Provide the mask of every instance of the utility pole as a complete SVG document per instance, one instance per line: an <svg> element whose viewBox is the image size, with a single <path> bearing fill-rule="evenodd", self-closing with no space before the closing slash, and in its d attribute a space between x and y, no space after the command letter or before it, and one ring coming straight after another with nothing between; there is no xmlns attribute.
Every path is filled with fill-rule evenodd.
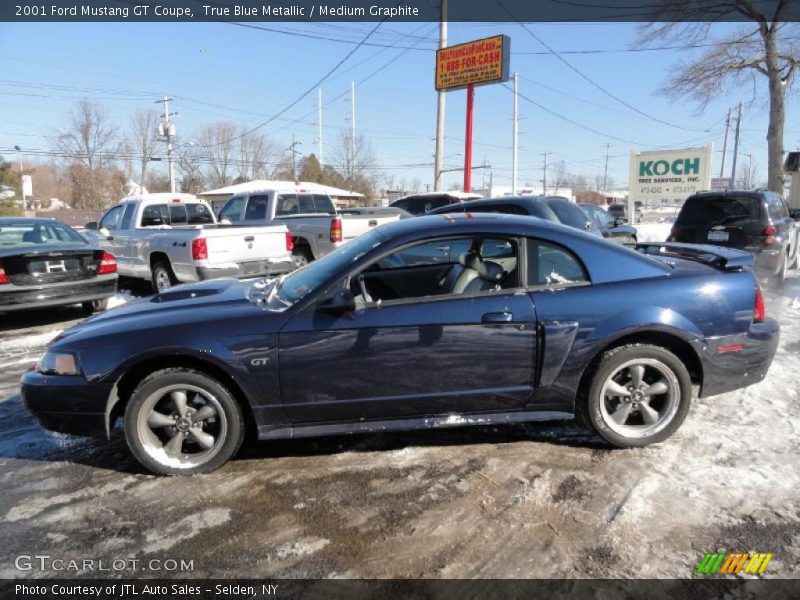
<svg viewBox="0 0 800 600"><path fill-rule="evenodd" d="M27 208L25 200L24 172L23 164L22 151L21 147L19 145L15 145L14 148L18 153L19 162L20 180L20 190L22 202L22 207L23 211Z"/></svg>
<svg viewBox="0 0 800 600"><path fill-rule="evenodd" d="M438 91L437 106L437 116L435 158L434 191L441 191L444 153L445 115L445 104L446 92L443 90ZM447 0L440 0L441 4L441 9L439 29L439 49L444 48L447 44Z"/></svg>
<svg viewBox="0 0 800 600"><path fill-rule="evenodd" d="M735 187L738 152L740 137L740 129L742 117L742 103L740 102L738 106L738 113L735 134L734 146L732 163L731 182L731 186Z"/></svg>
<svg viewBox="0 0 800 600"><path fill-rule="evenodd" d="M318 100L317 104L318 112L317 120L318 132L318 149L319 157L318 157L321 168L323 164L323 101L322 90L321 86L318 90Z"/></svg>
<svg viewBox="0 0 800 600"><path fill-rule="evenodd" d="M516 195L517 187L518 161L518 127L519 123L518 110L518 88L519 82L518 73L514 71L513 78L513 89L514 93L513 104L513 136L512 177L512 195Z"/></svg>
<svg viewBox="0 0 800 600"><path fill-rule="evenodd" d="M175 127L170 121L170 117L179 113L170 113L168 103L174 99L166 97L155 102L156 104L163 103L164 107L164 114L158 128L158 135L166 139L167 147L168 168L170 183L170 189L171 193L175 193L176 189L173 160L173 140L175 136ZM142 186L145 183L141 182Z"/></svg>
<svg viewBox="0 0 800 600"><path fill-rule="evenodd" d="M611 146L608 142L606 145L605 163L603 181L603 192L605 195L607 188L607 176L608 170L609 150Z"/></svg>
<svg viewBox="0 0 800 600"><path fill-rule="evenodd" d="M351 83L351 164L352 170L356 166L354 165L356 158L356 111L355 88L355 83L353 80Z"/></svg>
<svg viewBox="0 0 800 600"><path fill-rule="evenodd" d="M541 154L543 157L543 177L542 181L543 187L543 195L547 195L547 156L552 153L545 152Z"/></svg>
<svg viewBox="0 0 800 600"><path fill-rule="evenodd" d="M720 170L720 178L724 177L724 171L726 159L727 145L731 113L731 109L729 107L725 123L725 129L723 143L722 156Z"/></svg>
<svg viewBox="0 0 800 600"><path fill-rule="evenodd" d="M297 181L296 162L296 155L301 153L295 149L297 145L301 145L301 142L295 141L295 134L293 133L292 139L292 143L289 148L292 155L292 177L294 181Z"/></svg>

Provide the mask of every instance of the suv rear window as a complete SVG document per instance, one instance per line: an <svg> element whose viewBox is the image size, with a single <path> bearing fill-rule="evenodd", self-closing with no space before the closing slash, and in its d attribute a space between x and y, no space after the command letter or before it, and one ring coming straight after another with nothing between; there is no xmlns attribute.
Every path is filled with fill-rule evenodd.
<svg viewBox="0 0 800 600"><path fill-rule="evenodd" d="M676 224L712 227L722 225L727 225L745 220L760 220L760 198L751 196L697 196L687 199L680 211Z"/></svg>
<svg viewBox="0 0 800 600"><path fill-rule="evenodd" d="M575 228L582 229L584 228L588 219L580 208L566 200L548 200L547 203L556 215L561 223Z"/></svg>

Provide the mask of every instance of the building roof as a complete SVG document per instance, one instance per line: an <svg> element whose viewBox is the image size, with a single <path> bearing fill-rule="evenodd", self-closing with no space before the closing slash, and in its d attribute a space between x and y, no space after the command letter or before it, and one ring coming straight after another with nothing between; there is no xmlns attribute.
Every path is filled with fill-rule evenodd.
<svg viewBox="0 0 800 600"><path fill-rule="evenodd" d="M199 194L200 197L223 195L229 194L250 193L258 191L267 190L304 191L314 193L328 194L329 196L341 198L364 198L363 194L320 184L313 182L300 182L276 180L253 180L255 181L246 182L212 190L205 191Z"/></svg>

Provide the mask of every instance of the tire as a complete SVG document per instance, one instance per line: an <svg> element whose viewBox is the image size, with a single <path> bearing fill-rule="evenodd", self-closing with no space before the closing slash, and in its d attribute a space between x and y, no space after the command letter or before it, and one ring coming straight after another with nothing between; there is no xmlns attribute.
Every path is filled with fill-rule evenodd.
<svg viewBox="0 0 800 600"><path fill-rule="evenodd" d="M767 282L770 288L775 289L781 288L786 279L788 267L789 259L787 255L783 254L781 262L776 272L770 275Z"/></svg>
<svg viewBox="0 0 800 600"><path fill-rule="evenodd" d="M151 270L151 280L154 293L162 292L174 286L178 282L168 261L158 261L153 266Z"/></svg>
<svg viewBox="0 0 800 600"><path fill-rule="evenodd" d="M800 249L795 249L794 257L788 267L790 269L797 269L800 264Z"/></svg>
<svg viewBox="0 0 800 600"><path fill-rule="evenodd" d="M674 433L686 418L690 408L692 396L692 382L687 369L680 359L671 352L659 346L639 344L632 344L612 349L603 354L590 375L587 397L580 400L579 408L582 412L583 420L608 442L617 447L639 447L662 441ZM636 371L641 384L636 393L624 396L614 394L614 387L627 392L635 385ZM644 393L658 383L658 390L664 389L664 393Z"/></svg>
<svg viewBox="0 0 800 600"><path fill-rule="evenodd" d="M310 248L306 245L298 245L300 246L295 246L292 252L292 261L296 269L302 268L314 260Z"/></svg>
<svg viewBox="0 0 800 600"><path fill-rule="evenodd" d="M224 464L238 451L243 441L245 426L241 408L228 389L218 381L199 371L185 368L169 368L152 373L141 382L134 391L126 407L124 418L125 438L131 453L147 470L160 475L187 475L211 472ZM206 415L198 421L197 415Z"/></svg>
<svg viewBox="0 0 800 600"><path fill-rule="evenodd" d="M81 303L84 312L90 315L96 312L102 312L107 310L108 304L108 298L106 298L101 300L91 301Z"/></svg>

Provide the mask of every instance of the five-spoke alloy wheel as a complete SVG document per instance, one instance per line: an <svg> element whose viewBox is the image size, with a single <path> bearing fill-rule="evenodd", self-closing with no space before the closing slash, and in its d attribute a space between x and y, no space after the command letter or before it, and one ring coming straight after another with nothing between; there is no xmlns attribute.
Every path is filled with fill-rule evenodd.
<svg viewBox="0 0 800 600"><path fill-rule="evenodd" d="M243 438L244 428L240 407L228 390L217 381L200 372L188 369L166 369L152 374L143 380L133 393L126 409L125 420L126 439L132 452L145 467L159 474L189 474L211 471L225 462L238 450Z"/></svg>
<svg viewBox="0 0 800 600"><path fill-rule="evenodd" d="M642 446L663 440L674 432L684 420L689 409L692 391L690 376L682 361L671 352L662 347L639 344L634 344L616 348L604 354L592 376L585 408L588 412L589 423L601 436L614 445L623 447Z"/></svg>

